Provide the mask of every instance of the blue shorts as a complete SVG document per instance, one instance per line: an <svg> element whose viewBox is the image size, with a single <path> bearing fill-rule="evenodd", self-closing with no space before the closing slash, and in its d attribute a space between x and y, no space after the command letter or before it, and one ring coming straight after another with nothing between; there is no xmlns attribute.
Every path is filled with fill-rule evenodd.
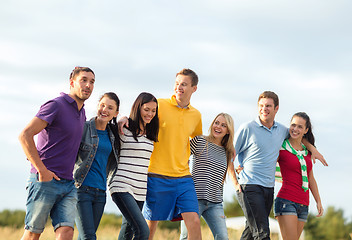
<svg viewBox="0 0 352 240"><path fill-rule="evenodd" d="M143 212L145 219L154 221L173 220L181 220L181 213L190 212L194 212L198 214L199 210L197 196L195 190L194 183L191 177L179 178L173 178L169 179L148 176L147 192L146 201L144 205Z"/></svg>
<svg viewBox="0 0 352 240"><path fill-rule="evenodd" d="M62 179L59 181L55 179L48 182L39 182L38 179L37 174L31 173L28 182L27 188L28 194L26 206L27 207L25 221L25 229L33 233L42 233L45 227L49 214L52 220L52 224L55 231L58 227L67 226L74 228L74 224L77 199L77 191L74 185L74 181Z"/></svg>
<svg viewBox="0 0 352 240"><path fill-rule="evenodd" d="M308 206L302 204L296 203L292 201L277 197L274 204L274 209L275 217L283 215L296 215L299 221L306 222L307 222L308 212Z"/></svg>

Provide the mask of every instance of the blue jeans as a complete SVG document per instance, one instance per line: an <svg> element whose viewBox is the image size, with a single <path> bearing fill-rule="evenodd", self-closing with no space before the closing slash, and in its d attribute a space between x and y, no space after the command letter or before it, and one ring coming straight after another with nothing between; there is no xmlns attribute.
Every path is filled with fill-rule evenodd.
<svg viewBox="0 0 352 240"><path fill-rule="evenodd" d="M246 223L245 228L242 234L241 239L251 240L253 239L257 240L262 239L270 239L269 216L273 203L274 192L274 188L269 188L258 185L250 184L241 185L242 192L237 191L238 201L243 211L246 218Z"/></svg>
<svg viewBox="0 0 352 240"><path fill-rule="evenodd" d="M63 179L59 180L53 179L47 182L39 182L37 174L31 172L28 182L27 188L28 194L26 206L27 208L25 220L25 229L33 233L42 233L45 227L49 214L52 220L52 224L55 230L60 227L67 226L74 228L75 211L77 199L77 192L73 180L67 180Z"/></svg>
<svg viewBox="0 0 352 240"><path fill-rule="evenodd" d="M199 210L199 216L203 216L203 217L211 230L215 240L227 240L228 236L223 205L222 203L213 203L206 200L198 200ZM181 230L180 239L187 239L188 232L185 224L184 221L181 221Z"/></svg>
<svg viewBox="0 0 352 240"><path fill-rule="evenodd" d="M133 235L135 240L143 239L147 240L149 237L149 228L143 216L141 211L143 207L144 201L136 201L130 193L126 192L118 192L112 194L112 199L118 207L123 215L123 220L121 228L118 239L121 240L128 240L132 239Z"/></svg>
<svg viewBox="0 0 352 240"><path fill-rule="evenodd" d="M96 239L96 232L103 214L104 209L106 201L106 191L86 186L81 186L77 191L78 195L77 210L76 221L76 225L79 232L78 240L89 239Z"/></svg>

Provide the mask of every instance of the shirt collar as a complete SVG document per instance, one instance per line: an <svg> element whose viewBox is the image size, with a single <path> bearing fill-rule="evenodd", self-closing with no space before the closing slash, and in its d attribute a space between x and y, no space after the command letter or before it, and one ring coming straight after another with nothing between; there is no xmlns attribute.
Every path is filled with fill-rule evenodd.
<svg viewBox="0 0 352 240"><path fill-rule="evenodd" d="M62 92L59 94L70 104L74 106L78 109L78 106L76 101L71 97L67 94ZM83 109L84 105L84 103L82 107L81 109Z"/></svg>
<svg viewBox="0 0 352 240"><path fill-rule="evenodd" d="M271 129L276 128L278 127L276 126L278 126L276 121L274 121L273 125L270 129L263 125L260 120L259 115L255 120L255 121L259 126L264 128L270 131Z"/></svg>
<svg viewBox="0 0 352 240"><path fill-rule="evenodd" d="M189 103L187 106L183 107L179 106L176 100L176 96L174 95L172 95L171 99L171 103L179 108L183 109L187 109L191 108L191 106Z"/></svg>

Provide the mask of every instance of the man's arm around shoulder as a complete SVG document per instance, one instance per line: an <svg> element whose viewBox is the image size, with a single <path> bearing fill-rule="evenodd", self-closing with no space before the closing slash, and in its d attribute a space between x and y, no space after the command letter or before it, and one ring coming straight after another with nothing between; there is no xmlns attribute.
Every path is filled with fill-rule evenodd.
<svg viewBox="0 0 352 240"><path fill-rule="evenodd" d="M318 159L324 166L328 166L328 165L325 159L321 153L311 144L304 138L302 140L303 143L311 153L312 155L313 162L315 163L316 159Z"/></svg>

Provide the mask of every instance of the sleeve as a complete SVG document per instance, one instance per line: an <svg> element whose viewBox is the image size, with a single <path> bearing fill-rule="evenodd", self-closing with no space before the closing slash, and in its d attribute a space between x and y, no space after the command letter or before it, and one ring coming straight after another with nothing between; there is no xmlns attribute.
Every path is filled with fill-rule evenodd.
<svg viewBox="0 0 352 240"><path fill-rule="evenodd" d="M195 138L194 136L194 138L190 140L190 144L191 154L194 155L198 153L196 152L199 138L197 135Z"/></svg>
<svg viewBox="0 0 352 240"><path fill-rule="evenodd" d="M191 134L191 138L194 138L196 136L202 135L202 124L201 115L199 112L199 121L192 135Z"/></svg>
<svg viewBox="0 0 352 240"><path fill-rule="evenodd" d="M277 160L277 166L278 166L281 160L281 155L282 157L281 151L282 151L284 150L280 150L279 153Z"/></svg>
<svg viewBox="0 0 352 240"><path fill-rule="evenodd" d="M275 177L275 181L280 183L284 182L282 180L282 177L280 165L279 163L281 158L280 159L281 153L282 150L280 150L279 156L277 160L276 166Z"/></svg>
<svg viewBox="0 0 352 240"><path fill-rule="evenodd" d="M121 134L119 133L120 140L121 146L125 143L123 142L126 142L127 135L132 135L132 134L125 126L123 129L123 134Z"/></svg>
<svg viewBox="0 0 352 240"><path fill-rule="evenodd" d="M241 125L237 131L234 138L235 144L235 150L238 157L238 161L242 167L243 160L242 156L244 151L247 149L248 141L249 130L248 126L244 125Z"/></svg>
<svg viewBox="0 0 352 240"><path fill-rule="evenodd" d="M45 121L49 124L51 124L54 120L58 114L59 110L59 105L56 101L52 100L50 100L41 106L40 109L36 115L38 118Z"/></svg>
<svg viewBox="0 0 352 240"><path fill-rule="evenodd" d="M84 125L82 136L81 141L81 143L85 141L83 140L85 140L87 135L90 136L90 127L89 129L90 124L89 126L90 122L88 121L86 121Z"/></svg>

